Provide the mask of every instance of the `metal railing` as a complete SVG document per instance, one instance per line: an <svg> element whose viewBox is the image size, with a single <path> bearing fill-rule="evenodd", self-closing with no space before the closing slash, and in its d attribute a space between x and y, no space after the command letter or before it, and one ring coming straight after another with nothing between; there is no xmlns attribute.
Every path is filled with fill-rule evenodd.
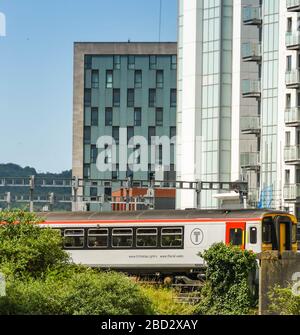
<svg viewBox="0 0 300 335"><path fill-rule="evenodd" d="M300 196L300 184L294 184L290 185L285 185L284 188L284 197L285 201L296 201Z"/></svg>
<svg viewBox="0 0 300 335"><path fill-rule="evenodd" d="M286 3L287 9L290 11L294 11L292 10L299 11L300 11L300 0L287 0Z"/></svg>
<svg viewBox="0 0 300 335"><path fill-rule="evenodd" d="M261 84L259 80L251 80L247 79L242 81L242 93L244 96L253 97L257 97L261 95Z"/></svg>
<svg viewBox="0 0 300 335"><path fill-rule="evenodd" d="M298 31L291 31L286 33L286 47L289 48L294 48L298 49L300 46L300 32Z"/></svg>
<svg viewBox="0 0 300 335"><path fill-rule="evenodd" d="M260 119L260 117L258 116L252 116L246 117L248 116L242 116L241 119L241 131L244 133L252 134L255 133L259 133L261 128Z"/></svg>
<svg viewBox="0 0 300 335"><path fill-rule="evenodd" d="M258 169L260 165L260 153L258 152L244 152L246 153L241 153L240 159L241 161L241 166L242 168L251 169Z"/></svg>
<svg viewBox="0 0 300 335"><path fill-rule="evenodd" d="M292 108L287 108L285 111L285 121L286 125L296 125L300 124L300 107L296 107Z"/></svg>
<svg viewBox="0 0 300 335"><path fill-rule="evenodd" d="M294 87L296 88L300 86L300 70L298 69L294 69L296 70L287 71L286 74L286 85L289 86Z"/></svg>
<svg viewBox="0 0 300 335"><path fill-rule="evenodd" d="M248 6L243 8L243 20L244 24L258 25L262 23L262 12L261 7L254 7Z"/></svg>
<svg viewBox="0 0 300 335"><path fill-rule="evenodd" d="M261 44L252 42L242 43L242 58L245 60L252 60L256 61L260 60L262 55L261 50Z"/></svg>
<svg viewBox="0 0 300 335"><path fill-rule="evenodd" d="M284 152L284 158L286 163L300 163L300 146L298 145L294 145L296 146L289 146L285 147Z"/></svg>

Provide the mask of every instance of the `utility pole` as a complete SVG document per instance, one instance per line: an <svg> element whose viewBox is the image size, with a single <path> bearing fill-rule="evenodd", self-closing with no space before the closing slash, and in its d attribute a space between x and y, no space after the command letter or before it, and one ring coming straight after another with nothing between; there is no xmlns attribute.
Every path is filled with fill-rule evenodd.
<svg viewBox="0 0 300 335"><path fill-rule="evenodd" d="M202 186L200 181L197 182L196 191L196 197L197 209L201 209L201 196Z"/></svg>
<svg viewBox="0 0 300 335"><path fill-rule="evenodd" d="M55 202L55 196L53 192L52 191L49 195L49 205L50 211L53 211L53 209Z"/></svg>
<svg viewBox="0 0 300 335"><path fill-rule="evenodd" d="M72 185L74 197L72 205L72 210L74 211L78 211L78 195L79 183L79 179L80 178L76 177L72 180Z"/></svg>
<svg viewBox="0 0 300 335"><path fill-rule="evenodd" d="M130 204L128 203L130 202L129 191L131 188L131 177L129 177L127 178L126 187L126 211L129 211L130 207L129 209L130 205L129 207Z"/></svg>
<svg viewBox="0 0 300 335"><path fill-rule="evenodd" d="M11 207L11 192L7 192L6 194L6 198L7 208L9 211Z"/></svg>
<svg viewBox="0 0 300 335"><path fill-rule="evenodd" d="M29 181L30 193L30 212L33 212L34 210L34 201L33 197L35 185L35 176L31 176Z"/></svg>

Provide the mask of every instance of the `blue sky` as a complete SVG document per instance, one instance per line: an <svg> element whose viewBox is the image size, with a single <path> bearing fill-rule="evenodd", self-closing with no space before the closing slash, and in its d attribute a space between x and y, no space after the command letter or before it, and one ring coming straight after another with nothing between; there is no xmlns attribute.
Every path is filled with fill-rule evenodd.
<svg viewBox="0 0 300 335"><path fill-rule="evenodd" d="M73 41L128 41L158 41L159 6L160 0L0 0L0 11L6 15L7 36L0 39L0 163L14 163L24 166L33 166L39 171L57 172L71 168L72 149L73 47ZM177 41L177 0L162 0L162 41Z"/></svg>

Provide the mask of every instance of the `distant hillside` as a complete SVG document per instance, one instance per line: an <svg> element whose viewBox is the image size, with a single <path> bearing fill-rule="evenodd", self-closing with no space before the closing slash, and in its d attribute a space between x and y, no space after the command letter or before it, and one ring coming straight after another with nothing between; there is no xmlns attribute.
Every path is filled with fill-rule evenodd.
<svg viewBox="0 0 300 335"><path fill-rule="evenodd" d="M64 171L58 174L48 172L44 173L37 173L34 167L26 167L22 168L20 165L9 163L11 164L0 164L0 177L28 177L34 175L40 177L61 178L71 178L72 176L72 170L70 170Z"/></svg>
<svg viewBox="0 0 300 335"><path fill-rule="evenodd" d="M40 177L49 179L54 178L61 179L63 178L68 179L72 177L72 170L64 171L60 173L53 173L49 172L43 173L37 173L36 169L32 167L27 167L23 168L18 165L10 163L11 164L0 164L0 177L28 177L33 175L37 177ZM57 195L71 196L71 188L43 188L37 186L34 191L34 195L44 196L48 198L50 192L54 192L56 196ZM17 196L25 196L29 194L29 189L22 187L0 187L0 195L4 196L3 195L7 192L11 192L12 197ZM70 210L70 204L65 204L55 203L55 210ZM25 204L14 202L12 206L15 207L19 207L23 208ZM35 207L36 210L41 210L44 204L36 204ZM5 208L6 204L0 202L0 208Z"/></svg>

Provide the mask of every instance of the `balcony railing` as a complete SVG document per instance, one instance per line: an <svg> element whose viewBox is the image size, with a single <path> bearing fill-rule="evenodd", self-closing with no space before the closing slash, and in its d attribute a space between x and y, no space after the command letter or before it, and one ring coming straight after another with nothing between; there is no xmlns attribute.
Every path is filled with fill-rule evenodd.
<svg viewBox="0 0 300 335"><path fill-rule="evenodd" d="M299 12L300 10L300 0L287 0L287 10L290 12Z"/></svg>
<svg viewBox="0 0 300 335"><path fill-rule="evenodd" d="M261 95L261 88L260 81L256 80L243 80L242 87L242 93L244 97L252 97L259 98Z"/></svg>
<svg viewBox="0 0 300 335"><path fill-rule="evenodd" d="M286 126L291 127L296 127L300 126L300 107L295 107L293 108L287 108L285 112L285 122Z"/></svg>
<svg viewBox="0 0 300 335"><path fill-rule="evenodd" d="M260 119L261 118L257 116L251 117L242 117L241 120L241 129L242 133L247 134L259 134L261 130Z"/></svg>
<svg viewBox="0 0 300 335"><path fill-rule="evenodd" d="M241 163L241 168L243 169L250 170L254 170L256 171L260 169L260 153L258 152L248 152L244 153L241 153L240 159Z"/></svg>
<svg viewBox="0 0 300 335"><path fill-rule="evenodd" d="M287 32L286 35L286 45L287 49L292 50L296 50L300 49L300 31L293 31L291 32Z"/></svg>
<svg viewBox="0 0 300 335"><path fill-rule="evenodd" d="M297 201L298 198L300 198L300 184L293 184L291 185L285 185L284 188L284 200L287 201Z"/></svg>
<svg viewBox="0 0 300 335"><path fill-rule="evenodd" d="M296 165L300 164L300 145L296 145L298 146L289 146L285 147L284 151L284 155L285 163L288 164L292 165Z"/></svg>
<svg viewBox="0 0 300 335"><path fill-rule="evenodd" d="M298 69L290 71L288 71L286 73L286 84L287 88L293 88L297 89L300 88L300 70Z"/></svg>
<svg viewBox="0 0 300 335"><path fill-rule="evenodd" d="M252 7L248 6L243 8L243 23L246 25L261 25L262 23L262 14L261 7Z"/></svg>
<svg viewBox="0 0 300 335"><path fill-rule="evenodd" d="M248 62L252 61L256 62L260 62L262 57L261 50L261 45L257 43L249 42L242 44L242 56L243 60Z"/></svg>

